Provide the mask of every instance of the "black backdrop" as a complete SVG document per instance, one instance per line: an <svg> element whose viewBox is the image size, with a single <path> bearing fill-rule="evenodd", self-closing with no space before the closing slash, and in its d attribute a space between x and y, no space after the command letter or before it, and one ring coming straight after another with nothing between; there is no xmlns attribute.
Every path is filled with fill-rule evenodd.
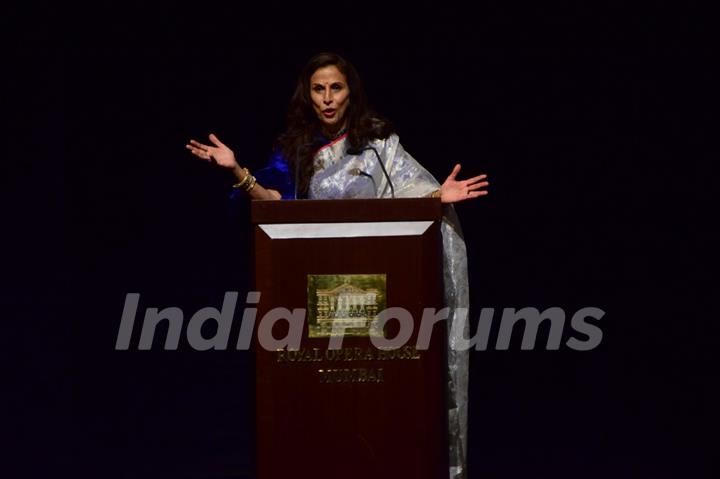
<svg viewBox="0 0 720 479"><path fill-rule="evenodd" d="M228 212L226 196L232 179L184 151L186 140L216 133L251 170L264 164L273 138L282 128L284 112L300 67L313 54L327 49L343 54L357 66L374 106L397 125L403 145L438 178L444 178L456 161L463 164L462 176L486 172L491 180L490 196L457 206L468 247L473 325L481 308L562 307L569 315L585 305L603 308L603 342L593 352L521 350L516 340L509 350L471 353L469 465L471 477L700 477L709 473L714 448L703 436L711 403L707 393L716 376L705 368L712 346L710 303L698 286L703 270L701 247L710 244L700 206L709 201L710 180L700 143L707 133L711 112L703 105L711 53L704 47L702 21L689 8L681 12L662 6L630 9L622 6L483 4L472 9L447 3L405 6L304 4L293 6L146 6L126 2L121 9L104 3L89 10L50 6L30 13L40 28L17 34L12 65L31 74L11 86L25 92L14 124L25 127L41 117L41 130L20 132L8 146L13 158L26 158L40 131L49 133L47 149L30 158L48 156L50 163L25 162L15 183L30 190L11 218L34 233L19 241L33 253L16 271L15 283L28 287L13 303L26 315L22 375L37 380L19 396L18 405L28 412L22 439L34 452L24 467L68 468L74 477L247 477L252 468L252 382L247 351L197 352L182 343L179 351L114 351L125 293L141 292L140 308L179 306L187 317L202 306L220 306L224 291L248 291L250 258L247 211Z"/></svg>

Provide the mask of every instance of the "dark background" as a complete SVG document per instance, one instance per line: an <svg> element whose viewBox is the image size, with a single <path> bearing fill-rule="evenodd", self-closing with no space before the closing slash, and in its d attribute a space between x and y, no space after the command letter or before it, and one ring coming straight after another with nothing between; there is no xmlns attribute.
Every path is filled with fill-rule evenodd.
<svg viewBox="0 0 720 479"><path fill-rule="evenodd" d="M709 366L716 318L701 285L712 228L704 208L710 200L709 156L702 145L713 114L706 100L711 59L702 12L693 7L647 6L486 2L473 7L423 2L407 6L311 3L293 6L144 5L124 1L122 8L104 2L90 8L47 6L26 12L34 27L15 34L8 64L23 74L4 88L19 111L11 118L18 131L8 136L6 152L18 171L3 175L24 194L12 206L8 224L28 233L12 240L31 255L8 260L14 284L23 287L11 300L24 322L20 377L33 378L15 399L21 414L20 442L32 451L22 464L27 478L68 470L71 477L174 478L247 477L252 468L252 376L247 351L196 352L183 343L179 351L114 351L114 344L126 292L141 292L140 308L178 306L189 316L202 306L220 306L224 291L248 291L251 257L247 211L228 212L227 196L232 180L226 173L195 159L183 148L188 139L216 133L252 171L265 163L273 137L282 130L285 109L301 65L314 53L330 49L347 57L358 68L374 107L397 125L403 146L440 180L460 161L463 176L486 172L491 180L490 196L457 206L468 247L473 322L482 308L562 307L569 316L585 305L604 309L602 346L592 351L520 351L518 340L508 350L471 353L469 477L709 477L716 455L710 433L711 387L718 377Z"/></svg>

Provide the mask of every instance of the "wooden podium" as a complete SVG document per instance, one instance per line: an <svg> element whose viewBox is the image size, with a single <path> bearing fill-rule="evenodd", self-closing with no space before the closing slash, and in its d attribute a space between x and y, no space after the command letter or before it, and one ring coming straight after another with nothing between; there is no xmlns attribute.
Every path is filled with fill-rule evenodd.
<svg viewBox="0 0 720 479"><path fill-rule="evenodd" d="M254 201L251 208L255 247L255 286L261 294L257 315L258 322L273 308L307 309L299 350L265 350L259 343L257 333L254 340L256 368L256 479L323 478L344 479L393 478L436 479L448 476L447 409L446 322L434 324L428 350L415 349L424 308L442 309L442 253L440 229L441 205L438 199L410 199ZM373 336L384 333L367 325L381 310L400 306L410 313L414 323L411 335L405 346L390 351L373 346ZM345 326L341 349L327 349L334 325ZM384 327L385 338L394 338L401 332L400 321L392 318ZM288 321L277 321L271 333L277 339L288 336Z"/></svg>

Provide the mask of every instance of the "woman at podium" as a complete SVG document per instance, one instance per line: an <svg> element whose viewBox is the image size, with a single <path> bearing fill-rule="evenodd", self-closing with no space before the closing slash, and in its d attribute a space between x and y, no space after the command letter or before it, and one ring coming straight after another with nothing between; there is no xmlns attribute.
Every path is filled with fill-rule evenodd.
<svg viewBox="0 0 720 479"><path fill-rule="evenodd" d="M444 304L451 309L447 331L460 314L466 313L469 303L466 251L459 223L452 204L486 195L488 183L485 174L462 180L457 178L461 166L456 164L444 182L440 183L403 148L390 122L380 117L369 108L359 75L349 62L334 53L321 53L310 59L301 72L288 109L286 131L277 138L273 154L267 167L253 174L238 163L233 152L213 134L209 135L211 145L192 140L185 147L198 158L212 162L231 171L237 181L233 187L233 197L248 196L253 199L277 200L284 199L330 199L416 197L437 197L445 204L442 228L444 259ZM448 335L450 342L448 350L449 389L450 477L464 477L467 424L468 351L455 350L452 335ZM464 335L468 336L466 321Z"/></svg>

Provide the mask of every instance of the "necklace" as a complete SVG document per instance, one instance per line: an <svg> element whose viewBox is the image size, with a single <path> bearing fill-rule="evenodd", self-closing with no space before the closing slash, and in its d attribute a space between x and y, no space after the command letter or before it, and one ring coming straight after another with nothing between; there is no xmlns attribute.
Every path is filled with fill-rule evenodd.
<svg viewBox="0 0 720 479"><path fill-rule="evenodd" d="M328 134L323 133L331 141L336 139L346 133L347 129L347 127L344 127L334 134L326 135Z"/></svg>

